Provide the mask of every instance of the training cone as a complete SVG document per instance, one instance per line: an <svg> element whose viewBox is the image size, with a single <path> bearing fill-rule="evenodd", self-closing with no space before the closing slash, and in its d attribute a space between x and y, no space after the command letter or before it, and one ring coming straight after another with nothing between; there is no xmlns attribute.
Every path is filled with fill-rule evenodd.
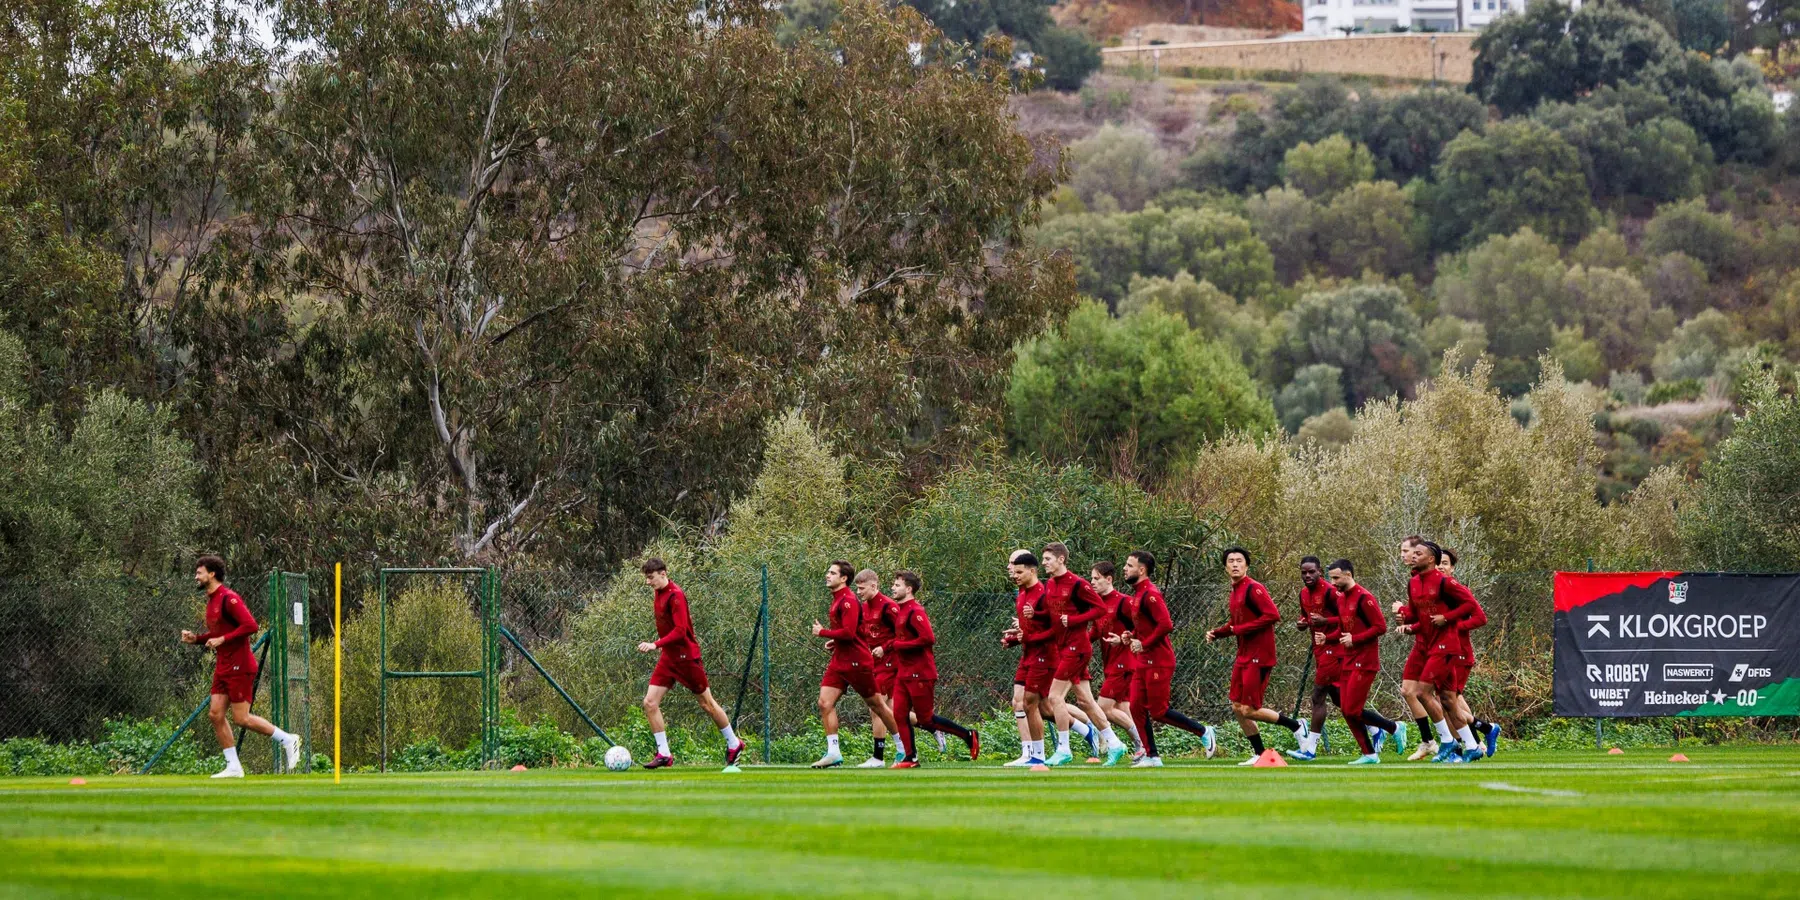
<svg viewBox="0 0 1800 900"><path fill-rule="evenodd" d="M1288 764L1282 756L1276 751L1272 749L1268 749L1261 754L1253 765L1253 767L1286 767Z"/></svg>
<svg viewBox="0 0 1800 900"><path fill-rule="evenodd" d="M77 777L70 780L69 784L76 786L87 785L85 779ZM1685 762L1685 757L1682 758Z"/></svg>
<svg viewBox="0 0 1800 900"><path fill-rule="evenodd" d="M510 771L515 772L522 772L527 771L527 767L522 764L517 764L512 767Z"/></svg>
<svg viewBox="0 0 1800 900"><path fill-rule="evenodd" d="M737 765L733 764L734 765L728 765L722 769L722 773L735 774L743 772Z"/></svg>
<svg viewBox="0 0 1800 900"><path fill-rule="evenodd" d="M1680 753L1676 753L1671 756L1669 760L1671 762L1690 762L1689 758L1684 754Z"/></svg>
<svg viewBox="0 0 1800 900"><path fill-rule="evenodd" d="M1050 768L1046 765L1040 764L1030 766L1029 770L1035 772L1048 772Z"/></svg>
<svg viewBox="0 0 1800 900"><path fill-rule="evenodd" d="M1625 751L1618 747L1613 747L1606 752L1610 755L1623 755Z"/></svg>

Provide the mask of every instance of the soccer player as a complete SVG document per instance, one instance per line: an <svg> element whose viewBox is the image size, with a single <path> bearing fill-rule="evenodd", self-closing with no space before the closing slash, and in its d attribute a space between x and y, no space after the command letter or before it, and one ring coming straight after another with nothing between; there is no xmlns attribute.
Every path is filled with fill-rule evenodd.
<svg viewBox="0 0 1800 900"><path fill-rule="evenodd" d="M1132 682L1129 644L1129 627L1120 616L1119 608L1126 598L1124 594L1115 590L1114 579L1116 568L1111 561L1099 561L1090 570L1090 582L1109 613L1093 625L1104 644L1102 667L1103 680L1097 700L1107 719L1127 731L1138 748L1133 759L1143 756L1145 746L1131 713L1130 699ZM1117 761L1110 757L1102 765L1115 766Z"/></svg>
<svg viewBox="0 0 1800 900"><path fill-rule="evenodd" d="M898 615L896 602L879 591L879 577L874 570L864 569L857 573L854 583L854 591L863 604L861 631L874 659L874 675L877 696L891 707L894 701L894 688L898 675L891 647ZM885 766L885 743L888 735L880 720L872 719L873 745L871 758L860 764L858 768L881 768ZM900 721L900 714L895 712L896 723Z"/></svg>
<svg viewBox="0 0 1800 900"><path fill-rule="evenodd" d="M1315 682L1311 697L1311 715L1307 737L1295 751L1289 751L1288 756L1298 760L1314 760L1328 711L1327 701L1335 702L1342 710L1342 702L1339 685L1343 672L1341 655L1343 647L1339 641L1341 634L1337 589L1325 577L1320 560L1315 556L1305 556L1300 563L1299 616L1294 625L1298 629L1307 632L1315 669Z"/></svg>
<svg viewBox="0 0 1800 900"><path fill-rule="evenodd" d="M1088 626L1109 613L1090 584L1067 568L1068 549L1062 542L1049 542L1043 549L1043 566L1049 577L1046 582L1046 602L1057 634L1054 676L1047 699L1057 727L1057 750L1045 763L1054 767L1072 761L1069 735L1074 719L1067 705L1068 694L1073 688L1078 708L1085 714L1085 738L1098 731L1095 749L1107 753L1108 761L1115 765L1128 750L1117 738L1092 693L1089 673L1093 650Z"/></svg>
<svg viewBox="0 0 1800 900"><path fill-rule="evenodd" d="M1345 558L1331 563L1328 575L1338 595L1339 633L1335 640L1341 650L1342 677L1339 683L1339 708L1363 755L1350 763L1356 765L1379 764L1381 744L1391 737L1398 753L1405 750L1404 726L1366 707L1367 699L1380 671L1380 639L1388 627L1376 597L1355 581L1353 564Z"/></svg>
<svg viewBox="0 0 1800 900"><path fill-rule="evenodd" d="M1021 757L1004 764L1009 767L1045 765L1042 697L1048 693L1054 677L1054 645L1055 634L1045 600L1046 590L1037 573L1038 559L1030 550L1020 549L1009 557L1008 575L1018 589L1013 625L1001 635L1002 645L1021 647L1021 659L1015 673L1013 696L1014 712L1022 747Z"/></svg>
<svg viewBox="0 0 1800 900"><path fill-rule="evenodd" d="M1458 714L1472 723L1472 732L1485 740L1485 756L1492 757L1497 750L1497 743L1501 733L1501 726L1497 723L1487 722L1475 717L1467 706L1466 698L1459 694L1458 699L1459 705ZM1445 577L1454 578L1458 557L1456 551L1447 547L1442 547L1442 557L1437 567ZM1472 642L1469 646L1470 661L1474 660ZM1480 617L1485 620L1485 613Z"/></svg>
<svg viewBox="0 0 1800 900"><path fill-rule="evenodd" d="M1233 665L1229 695L1235 717L1253 749L1252 756L1239 765L1252 765L1265 750L1257 722L1275 723L1291 730L1297 742L1306 741L1308 733L1306 725L1291 717L1264 706L1266 688L1275 664L1274 626L1280 619L1279 610L1263 585L1249 577L1248 551L1240 547L1231 547L1222 553L1221 560L1232 585L1228 603L1229 622L1206 632L1207 642L1229 635L1237 637L1237 654Z"/></svg>
<svg viewBox="0 0 1800 900"><path fill-rule="evenodd" d="M1446 744L1453 741L1444 713L1435 693L1422 677L1428 655L1429 641L1424 633L1409 630L1406 626L1419 621L1409 599L1395 602L1391 608L1398 621L1395 631L1414 634L1414 641L1402 670L1402 694L1421 736L1420 744L1406 760L1415 761L1433 757L1440 751L1440 741ZM1411 570L1413 548L1425 542L1422 536L1410 535L1400 543L1401 562Z"/></svg>
<svg viewBox="0 0 1800 900"><path fill-rule="evenodd" d="M833 654L822 678L818 702L821 721L827 737L826 754L812 764L813 769L840 766L843 761L839 738L839 720L835 706L846 688L854 689L868 707L872 719L879 719L889 734L898 732L889 706L876 692L873 657L862 635L861 622L863 608L849 585L854 569L848 562L837 560L828 565L825 582L833 597L828 611L829 628L815 620L811 633L826 640L826 648Z"/></svg>
<svg viewBox="0 0 1800 900"><path fill-rule="evenodd" d="M1434 576L1437 583L1437 601L1428 619L1433 632L1424 678L1439 696L1449 725L1461 744L1460 753L1453 744L1443 749L1435 758L1437 762L1471 762L1481 759L1485 754L1479 738L1474 735L1472 717L1462 694L1474 662L1473 647L1469 632L1487 623L1485 612L1467 587L1441 572L1442 549L1428 540L1423 546L1431 555L1430 568L1421 571L1421 578L1429 592L1429 582Z"/></svg>
<svg viewBox="0 0 1800 900"><path fill-rule="evenodd" d="M1466 722L1458 726L1451 689L1460 689L1455 677L1468 658L1463 654L1462 638L1452 623L1479 612L1479 607L1466 587L1443 577L1436 567L1442 552L1434 543L1421 538L1408 544L1407 561L1411 572L1408 585L1408 601L1402 608L1402 623L1397 630L1415 635L1415 653L1419 642L1424 644L1426 660L1417 677L1422 687L1421 698L1434 697L1445 718L1432 721L1440 745L1433 761L1466 761L1475 742ZM1458 738L1464 738L1462 746L1458 748Z"/></svg>
<svg viewBox="0 0 1800 900"><path fill-rule="evenodd" d="M1134 763L1133 767L1160 767L1162 763L1155 741L1154 723L1161 722L1177 726L1200 737L1207 759L1217 754L1214 729L1170 708L1171 683L1177 661L1170 640L1174 625L1161 591L1151 580L1157 562L1149 551L1133 550L1127 557L1123 572L1134 593L1120 605L1121 616L1128 626L1132 666L1130 708L1145 746L1145 756Z"/></svg>
<svg viewBox="0 0 1800 900"><path fill-rule="evenodd" d="M282 730L250 711L258 669L251 647L251 639L259 625L240 596L222 582L227 572L222 558L207 554L196 561L195 582L207 598L204 616L206 632L198 635L188 630L180 631L181 642L201 645L215 652L215 671L210 690L209 717L227 763L213 778L244 778L231 726L236 725L273 738L283 749L287 770L292 771L299 765L300 737Z"/></svg>
<svg viewBox="0 0 1800 900"><path fill-rule="evenodd" d="M641 653L660 652L641 706L653 733L657 754L643 767L653 769L672 766L674 762L667 735L667 725L661 709L662 699L674 685L679 683L696 696L701 707L713 721L726 742L726 765L735 765L745 744L736 736L726 713L711 693L685 592L670 579L665 562L652 556L641 565L644 582L653 591L653 614L658 637L653 641L640 642L636 647Z"/></svg>
<svg viewBox="0 0 1800 900"><path fill-rule="evenodd" d="M915 725L956 736L968 745L971 761L979 759L980 734L934 712L936 671L933 649L935 638L927 613L917 597L922 581L916 573L903 570L895 574L890 590L896 602L895 631L890 645L897 665L893 712L899 731L901 758L895 763L894 768L916 768L918 764Z"/></svg>

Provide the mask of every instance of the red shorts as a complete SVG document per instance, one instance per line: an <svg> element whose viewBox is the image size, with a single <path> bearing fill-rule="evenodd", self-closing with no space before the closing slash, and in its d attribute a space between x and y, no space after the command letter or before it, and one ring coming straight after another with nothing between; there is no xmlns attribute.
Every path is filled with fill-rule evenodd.
<svg viewBox="0 0 1800 900"><path fill-rule="evenodd" d="M889 661L877 660L875 666L874 677L876 692L891 699L895 696L896 683L899 678L899 669Z"/></svg>
<svg viewBox="0 0 1800 900"><path fill-rule="evenodd" d="M1472 667L1461 657L1442 655L1435 655L1430 657L1424 669L1421 680L1429 682L1436 691L1459 694L1463 692Z"/></svg>
<svg viewBox="0 0 1800 900"><path fill-rule="evenodd" d="M1091 648L1085 652L1058 652L1054 670L1054 680L1076 683L1090 680L1090 665L1093 654Z"/></svg>
<svg viewBox="0 0 1800 900"><path fill-rule="evenodd" d="M1402 671L1402 680L1419 681L1423 680L1423 675L1427 661L1427 647L1422 643L1416 641L1404 664Z"/></svg>
<svg viewBox="0 0 1800 900"><path fill-rule="evenodd" d="M821 686L840 690L851 689L865 699L877 693L874 671L856 662L840 663L835 660L828 665L821 682Z"/></svg>
<svg viewBox="0 0 1800 900"><path fill-rule="evenodd" d="M1328 687L1338 685L1345 675L1346 671L1342 656L1334 652L1315 652L1314 656L1315 666L1315 685Z"/></svg>
<svg viewBox="0 0 1800 900"><path fill-rule="evenodd" d="M680 684L696 695L703 693L708 689L709 682L700 657L666 653L660 655L650 678L650 685L665 688Z"/></svg>
<svg viewBox="0 0 1800 900"><path fill-rule="evenodd" d="M1038 651L1034 650L1022 655L1021 660L1015 672L1015 684L1023 686L1027 692L1043 696L1049 694L1051 684L1055 676L1055 666L1047 651Z"/></svg>
<svg viewBox="0 0 1800 900"><path fill-rule="evenodd" d="M1104 673L1104 680L1098 693L1098 697L1112 700L1117 703L1130 703L1133 679L1130 669L1119 667L1108 667Z"/></svg>
<svg viewBox="0 0 1800 900"><path fill-rule="evenodd" d="M232 704L252 702L257 674L253 671L237 671L226 673L215 672L209 694L227 696L228 702Z"/></svg>
<svg viewBox="0 0 1800 900"><path fill-rule="evenodd" d="M903 726L907 723L909 713L918 723L917 727L930 730L934 709L935 679L908 678L897 679L892 710L897 723ZM909 752L916 748L908 748Z"/></svg>
<svg viewBox="0 0 1800 900"><path fill-rule="evenodd" d="M1264 666L1245 660L1234 661L1228 697L1230 701L1256 709L1263 708L1267 685L1273 670L1273 666Z"/></svg>
<svg viewBox="0 0 1800 900"><path fill-rule="evenodd" d="M1131 693L1129 701L1133 708L1134 715L1141 713L1152 718L1165 714L1170 707L1171 685L1174 666L1141 666L1131 673Z"/></svg>
<svg viewBox="0 0 1800 900"><path fill-rule="evenodd" d="M1343 679L1340 684L1340 708L1344 716L1349 719L1359 716L1363 711L1370 693L1379 673L1377 669L1346 668L1343 672Z"/></svg>

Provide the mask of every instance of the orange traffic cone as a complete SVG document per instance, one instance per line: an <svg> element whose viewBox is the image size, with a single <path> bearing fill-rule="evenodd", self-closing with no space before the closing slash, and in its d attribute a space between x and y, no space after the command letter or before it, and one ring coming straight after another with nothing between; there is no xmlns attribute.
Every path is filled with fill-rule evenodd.
<svg viewBox="0 0 1800 900"><path fill-rule="evenodd" d="M87 783L84 778L77 777L70 780L69 784L76 786L86 785Z"/></svg>
<svg viewBox="0 0 1800 900"><path fill-rule="evenodd" d="M1607 751L1609 755L1623 755L1625 751L1618 747L1613 747Z"/></svg>
<svg viewBox="0 0 1800 900"><path fill-rule="evenodd" d="M1674 753L1669 760L1671 762L1690 762L1689 758L1684 754L1680 753Z"/></svg>
<svg viewBox="0 0 1800 900"><path fill-rule="evenodd" d="M1283 757L1276 750L1270 749L1266 749L1258 758L1252 767L1285 767L1288 765Z"/></svg>
<svg viewBox="0 0 1800 900"><path fill-rule="evenodd" d="M523 772L527 771L527 767L522 764L517 764L510 768L512 772Z"/></svg>

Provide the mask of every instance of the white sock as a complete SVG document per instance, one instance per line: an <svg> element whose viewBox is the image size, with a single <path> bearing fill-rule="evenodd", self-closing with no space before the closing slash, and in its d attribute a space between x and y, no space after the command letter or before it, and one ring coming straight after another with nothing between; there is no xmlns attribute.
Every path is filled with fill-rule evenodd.
<svg viewBox="0 0 1800 900"><path fill-rule="evenodd" d="M1128 726L1128 732L1134 744L1140 747L1144 746L1140 733L1134 723Z"/></svg>
<svg viewBox="0 0 1800 900"><path fill-rule="evenodd" d="M668 741L666 732L655 732L653 735L657 750L659 755L672 756Z"/></svg>
<svg viewBox="0 0 1800 900"><path fill-rule="evenodd" d="M1080 720L1076 719L1071 721L1071 729L1075 734L1079 735L1085 740L1089 739L1094 730L1091 725Z"/></svg>
<svg viewBox="0 0 1800 900"><path fill-rule="evenodd" d="M1454 740L1453 736L1447 725L1447 721L1439 720L1432 723L1439 741L1443 743L1448 743Z"/></svg>
<svg viewBox="0 0 1800 900"><path fill-rule="evenodd" d="M223 748L223 754L225 758L228 768L240 768L240 764L236 747Z"/></svg>
<svg viewBox="0 0 1800 900"><path fill-rule="evenodd" d="M1041 740L1031 741L1031 757L1041 759L1045 757L1045 742Z"/></svg>
<svg viewBox="0 0 1800 900"><path fill-rule="evenodd" d="M1100 730L1100 743L1103 750L1109 750L1116 746L1121 746L1118 738L1110 726L1107 726Z"/></svg>
<svg viewBox="0 0 1800 900"><path fill-rule="evenodd" d="M1071 732L1068 730L1059 730L1057 734L1057 740L1058 752L1067 754L1071 753L1070 746Z"/></svg>
<svg viewBox="0 0 1800 900"><path fill-rule="evenodd" d="M275 726L271 734L271 738L277 742L286 743L292 735Z"/></svg>
<svg viewBox="0 0 1800 900"><path fill-rule="evenodd" d="M719 729L725 740L728 749L737 747L741 742L735 734L734 730L729 724Z"/></svg>
<svg viewBox="0 0 1800 900"><path fill-rule="evenodd" d="M1473 749L1477 746L1476 741L1469 726L1465 725L1457 728L1457 735L1461 740L1465 748L1469 749Z"/></svg>
<svg viewBox="0 0 1800 900"><path fill-rule="evenodd" d="M841 755L839 740L839 736L836 734L827 735L828 751L828 755Z"/></svg>

